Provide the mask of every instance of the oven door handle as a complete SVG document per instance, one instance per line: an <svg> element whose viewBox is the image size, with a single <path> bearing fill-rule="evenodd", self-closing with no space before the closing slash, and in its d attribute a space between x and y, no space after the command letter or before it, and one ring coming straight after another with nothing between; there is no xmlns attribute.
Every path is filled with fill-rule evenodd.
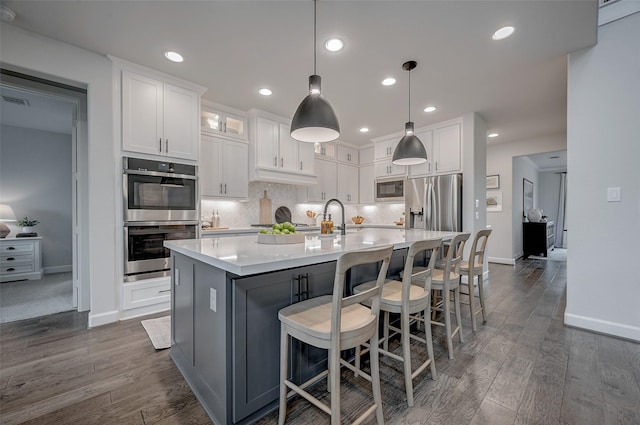
<svg viewBox="0 0 640 425"><path fill-rule="evenodd" d="M132 221L124 222L124 227L141 226L147 226L170 225L198 225L200 221L194 221Z"/></svg>
<svg viewBox="0 0 640 425"><path fill-rule="evenodd" d="M173 173L169 173L154 171L130 170L124 170L124 174L141 175L145 176L168 177L185 179L196 180L199 178L193 175L179 174Z"/></svg>

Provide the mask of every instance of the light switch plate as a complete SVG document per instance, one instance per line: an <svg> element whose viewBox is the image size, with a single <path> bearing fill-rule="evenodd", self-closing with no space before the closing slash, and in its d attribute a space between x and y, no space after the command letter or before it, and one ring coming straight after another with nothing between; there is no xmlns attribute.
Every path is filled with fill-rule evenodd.
<svg viewBox="0 0 640 425"><path fill-rule="evenodd" d="M479 206L479 201L477 198L475 201L475 207L478 208Z"/></svg>
<svg viewBox="0 0 640 425"><path fill-rule="evenodd" d="M214 312L218 311L217 310L217 293L215 289L214 288L210 288L210 309Z"/></svg>
<svg viewBox="0 0 640 425"><path fill-rule="evenodd" d="M620 202L621 200L621 188L619 187L611 187L607 189L607 201L610 202Z"/></svg>

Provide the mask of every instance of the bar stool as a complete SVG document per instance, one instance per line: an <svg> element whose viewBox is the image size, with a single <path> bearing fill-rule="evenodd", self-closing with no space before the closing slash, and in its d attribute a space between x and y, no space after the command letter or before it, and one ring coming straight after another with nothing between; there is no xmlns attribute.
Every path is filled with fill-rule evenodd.
<svg viewBox="0 0 640 425"><path fill-rule="evenodd" d="M411 322L423 322L429 317L431 289L432 270L435 264L442 240L438 239L414 241L409 248L405 264L403 282L393 280L385 282L383 287L380 308L384 313L384 336L382 340L383 346L379 352L403 363L405 386L408 406L412 407L414 403L412 380L429 366L432 379L437 379L434 358L431 328L430 324L425 324L425 339L411 334L410 329ZM427 359L418 366L416 370L412 372L410 345L411 338L426 345ZM389 329L401 334L402 356L388 351ZM427 268L416 274L412 273L415 256L429 251L431 255ZM400 329L389 324L389 313L400 314ZM354 293L359 293L370 289L377 282L369 282L357 286L353 289ZM357 347L355 361L356 370L360 368L360 356L366 352Z"/></svg>
<svg viewBox="0 0 640 425"><path fill-rule="evenodd" d="M341 351L356 347L368 341L371 347L371 375L359 373L373 384L373 404L353 423L360 423L375 412L378 425L384 424L379 376L378 348L378 320L382 285L385 280L393 247L388 247L343 253L337 260L333 294L309 299L286 307L279 311L278 316L281 323L280 370L281 383L280 388L279 424L283 425L285 421L287 397L297 393L331 416L331 425L339 425L341 417L340 404L340 364L344 365L355 372L355 367L340 358ZM304 383L297 385L287 379L289 340L289 336L308 344L328 350L329 368ZM343 298L345 275L352 266L383 261L375 285L367 291ZM330 394L330 407L304 390L327 375ZM361 302L370 302L371 308L364 306Z"/></svg>
<svg viewBox="0 0 640 425"><path fill-rule="evenodd" d="M472 243L468 259L460 262L460 273L467 276L467 282L461 284L467 284L472 326L473 333L477 330L475 316L482 311L483 323L487 322L483 288L483 268L485 252L488 239L492 231L491 229L484 229L477 232ZM477 276L478 282L478 292L480 304L480 308L475 310L475 293L473 281L475 276Z"/></svg>
<svg viewBox="0 0 640 425"><path fill-rule="evenodd" d="M461 330L460 297L459 285L460 283L460 265L465 243L470 236L470 233L460 233L451 240L450 245L441 268L435 268L432 272L432 289L441 291L442 295L442 300L435 305L434 310L443 312L444 316L444 322L439 322L432 318L431 324L445 327L446 339L449 359L453 359L453 337L457 332L460 343L464 342ZM452 291L454 295L454 308L456 320L456 326L454 329L451 324L450 297Z"/></svg>

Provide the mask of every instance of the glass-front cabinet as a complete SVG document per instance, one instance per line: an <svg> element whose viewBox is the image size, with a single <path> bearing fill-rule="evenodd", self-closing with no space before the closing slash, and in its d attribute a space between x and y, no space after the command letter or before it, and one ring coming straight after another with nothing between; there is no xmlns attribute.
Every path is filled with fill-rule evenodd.
<svg viewBox="0 0 640 425"><path fill-rule="evenodd" d="M247 115L239 111L235 112L214 104L203 101L201 109L201 131L213 135L218 135L227 136L232 138L246 140L247 138Z"/></svg>

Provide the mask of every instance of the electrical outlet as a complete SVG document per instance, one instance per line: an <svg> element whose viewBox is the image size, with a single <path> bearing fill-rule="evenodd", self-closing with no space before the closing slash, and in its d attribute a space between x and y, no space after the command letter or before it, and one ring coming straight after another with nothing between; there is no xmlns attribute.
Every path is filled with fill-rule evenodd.
<svg viewBox="0 0 640 425"><path fill-rule="evenodd" d="M477 198L475 201L475 207L478 208L479 206L479 201Z"/></svg>
<svg viewBox="0 0 640 425"><path fill-rule="evenodd" d="M210 309L214 312L218 311L217 310L217 294L216 289L212 288L210 288Z"/></svg>

